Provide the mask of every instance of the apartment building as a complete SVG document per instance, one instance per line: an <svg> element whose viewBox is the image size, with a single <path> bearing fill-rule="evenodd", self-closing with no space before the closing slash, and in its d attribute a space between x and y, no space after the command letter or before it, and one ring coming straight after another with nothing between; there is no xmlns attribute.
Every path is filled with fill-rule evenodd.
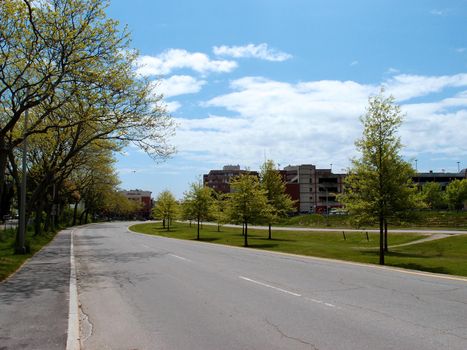
<svg viewBox="0 0 467 350"><path fill-rule="evenodd" d="M230 183L232 179L240 175L244 174L248 174L256 176L259 176L258 172L255 171L243 170L240 169L240 165L225 165L222 170L212 170L207 174L203 174L203 182L204 186L207 186L220 193L231 193Z"/></svg>
<svg viewBox="0 0 467 350"><path fill-rule="evenodd" d="M336 195L343 192L343 180L346 174L336 174L332 173L331 169L317 169L315 165L309 164L304 164L300 165L289 165L280 171L286 183L286 191L297 204L297 208L300 213L325 213L331 208L339 208L343 206L336 200Z"/></svg>

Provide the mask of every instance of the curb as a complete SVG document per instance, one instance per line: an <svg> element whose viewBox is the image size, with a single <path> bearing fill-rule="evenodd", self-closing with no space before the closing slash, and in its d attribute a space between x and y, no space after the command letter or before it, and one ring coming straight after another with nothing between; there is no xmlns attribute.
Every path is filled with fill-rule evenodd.
<svg viewBox="0 0 467 350"><path fill-rule="evenodd" d="M69 296L69 307L68 326L67 337L66 350L80 350L80 340L79 317L79 308L77 287L76 272L74 253L74 247L73 242L75 229L70 232L70 273Z"/></svg>

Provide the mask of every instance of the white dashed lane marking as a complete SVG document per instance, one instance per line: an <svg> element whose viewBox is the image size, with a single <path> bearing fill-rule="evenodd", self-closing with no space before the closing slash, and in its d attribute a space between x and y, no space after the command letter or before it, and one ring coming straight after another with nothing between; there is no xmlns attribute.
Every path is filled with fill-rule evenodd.
<svg viewBox="0 0 467 350"><path fill-rule="evenodd" d="M337 306L331 303L325 302L321 300L316 299L302 296L301 294L297 293L281 288L262 282L243 276L239 276L240 279L263 286L264 287L270 288L280 292L284 293L297 297L302 297L306 300L309 301L329 307L334 308L338 308Z"/></svg>

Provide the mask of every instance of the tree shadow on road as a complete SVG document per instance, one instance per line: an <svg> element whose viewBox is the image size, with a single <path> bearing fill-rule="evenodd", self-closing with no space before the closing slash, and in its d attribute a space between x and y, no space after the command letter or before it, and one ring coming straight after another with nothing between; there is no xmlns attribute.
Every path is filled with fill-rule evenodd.
<svg viewBox="0 0 467 350"><path fill-rule="evenodd" d="M52 291L66 292L69 284L70 258L70 236L69 232L64 232L56 236L56 237L50 244L37 253L31 258L12 276L0 284L0 299L2 304L9 304L26 300L45 292Z"/></svg>

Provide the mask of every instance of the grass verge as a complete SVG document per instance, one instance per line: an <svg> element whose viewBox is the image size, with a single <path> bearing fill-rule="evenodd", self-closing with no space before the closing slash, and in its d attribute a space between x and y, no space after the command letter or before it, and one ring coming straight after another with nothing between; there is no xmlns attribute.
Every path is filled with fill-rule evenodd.
<svg viewBox="0 0 467 350"><path fill-rule="evenodd" d="M14 246L16 229L7 229L5 230L0 230L0 281L2 281L17 270L23 263L53 239L57 232L51 233L44 233L39 236L34 236L31 231L27 233L26 240L30 247L30 254L18 255L14 254Z"/></svg>
<svg viewBox="0 0 467 350"><path fill-rule="evenodd" d="M388 265L411 269L421 270L425 271L463 276L467 276L467 235L458 235L438 240L430 241L414 245L393 248L387 257Z"/></svg>
<svg viewBox="0 0 467 350"><path fill-rule="evenodd" d="M389 224L392 229L404 228L410 228L429 229L434 230L438 229L457 230L467 230L467 211L420 211L414 212L411 222L399 222L396 224ZM353 228L350 215L331 215L327 216L318 214L306 214L290 217L283 220L278 224L282 226L299 227L313 227L318 228L322 227L343 228ZM373 225L369 225L368 228L378 228L377 224Z"/></svg>
<svg viewBox="0 0 467 350"><path fill-rule="evenodd" d="M253 248L311 256L374 264L378 264L379 260L378 250L379 244L379 233L368 233L368 241L365 232L345 232L345 238L341 232L317 232L273 231L273 240L267 240L267 230L249 230L249 247ZM390 252L386 254L386 265L438 273L467 276L467 235L460 235L437 240L394 248L390 248ZM194 224L191 228L188 224L176 223L169 232L158 223L132 225L130 229L136 232L180 239L196 240L196 228ZM240 228L221 228L221 232L217 232L217 226L204 225L200 234L200 241L243 247L243 237ZM413 241L426 237L426 235L411 233L389 233L389 246Z"/></svg>

